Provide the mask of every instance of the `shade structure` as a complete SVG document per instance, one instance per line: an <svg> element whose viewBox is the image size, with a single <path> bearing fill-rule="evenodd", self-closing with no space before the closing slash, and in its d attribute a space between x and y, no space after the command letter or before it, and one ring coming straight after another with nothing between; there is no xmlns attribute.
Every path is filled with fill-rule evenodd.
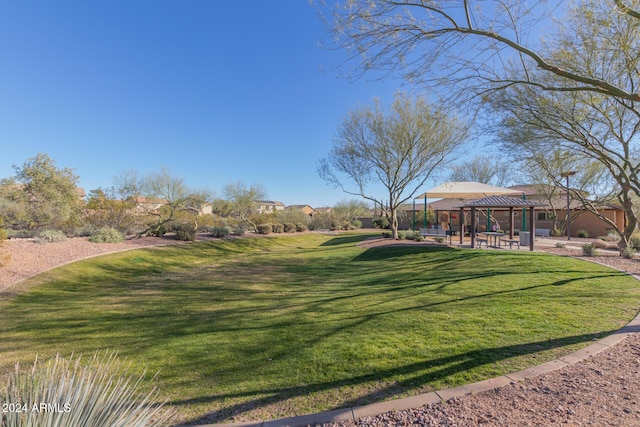
<svg viewBox="0 0 640 427"><path fill-rule="evenodd" d="M434 199L448 198L463 199L476 199L488 196L495 195L520 194L520 192L511 189L475 182L447 182L435 187L416 197L416 199L421 199L425 198Z"/></svg>
<svg viewBox="0 0 640 427"><path fill-rule="evenodd" d="M461 213L464 208L471 208L472 215L471 240L471 248L475 247L475 209L482 208L492 209L499 208L501 209L508 208L510 212L510 228L509 238L513 240L513 231L514 225L513 214L515 208L529 208L530 214L531 232L529 241L530 251L534 251L534 242L535 230L534 215L536 207L544 206L544 204L500 195L492 195L460 205Z"/></svg>

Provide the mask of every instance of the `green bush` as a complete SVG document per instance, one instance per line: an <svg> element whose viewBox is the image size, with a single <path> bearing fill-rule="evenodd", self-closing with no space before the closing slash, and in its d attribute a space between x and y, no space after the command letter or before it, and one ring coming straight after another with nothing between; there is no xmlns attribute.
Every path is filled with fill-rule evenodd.
<svg viewBox="0 0 640 427"><path fill-rule="evenodd" d="M374 228L387 229L390 225L389 220L385 217L378 217L380 218L376 218L372 221L373 223Z"/></svg>
<svg viewBox="0 0 640 427"><path fill-rule="evenodd" d="M418 233L418 235L414 240L418 242L423 242L425 241L425 237L423 236Z"/></svg>
<svg viewBox="0 0 640 427"><path fill-rule="evenodd" d="M245 234L246 233L246 229L242 226L238 226L233 229L233 234L237 236L241 236Z"/></svg>
<svg viewBox="0 0 640 427"><path fill-rule="evenodd" d="M266 235L271 233L272 231L272 225L270 224L260 224L258 225L257 226L257 232L260 234Z"/></svg>
<svg viewBox="0 0 640 427"><path fill-rule="evenodd" d="M626 259L633 259L635 255L636 251L633 247L628 246L624 248L622 252L622 257Z"/></svg>
<svg viewBox="0 0 640 427"><path fill-rule="evenodd" d="M175 236L176 240L185 241L194 241L196 237L196 231L192 223L181 223L180 224L176 224L173 228L175 232Z"/></svg>
<svg viewBox="0 0 640 427"><path fill-rule="evenodd" d="M285 226L282 224L278 223L276 224L272 224L272 231L275 233L284 233L285 229Z"/></svg>
<svg viewBox="0 0 640 427"><path fill-rule="evenodd" d="M577 237L582 238L587 238L589 237L589 233L585 230L581 230L583 229L577 231Z"/></svg>
<svg viewBox="0 0 640 427"><path fill-rule="evenodd" d="M640 234L635 234L631 236L629 244L637 251L640 251Z"/></svg>
<svg viewBox="0 0 640 427"><path fill-rule="evenodd" d="M302 223L296 223L296 232L306 232L308 229L306 225Z"/></svg>
<svg viewBox="0 0 640 427"><path fill-rule="evenodd" d="M31 238L35 237L35 232L31 230L25 229L13 230L15 229L6 229L7 237L11 239L13 238L17 239L22 238L22 239L27 238Z"/></svg>
<svg viewBox="0 0 640 427"><path fill-rule="evenodd" d="M66 236L61 230L50 229L46 230L39 232L36 238L36 242L41 244L58 242L66 240Z"/></svg>
<svg viewBox="0 0 640 427"><path fill-rule="evenodd" d="M438 236L434 238L435 242L439 243L443 243L445 242L445 238L441 236Z"/></svg>
<svg viewBox="0 0 640 427"><path fill-rule="evenodd" d="M229 235L231 231L228 227L223 227L219 226L217 227L213 227L210 231L211 237L218 238L223 238ZM244 233L244 229L242 229L242 233Z"/></svg>
<svg viewBox="0 0 640 427"><path fill-rule="evenodd" d="M592 244L586 244L582 246L582 251L584 256L589 257L598 255L598 253L594 245Z"/></svg>
<svg viewBox="0 0 640 427"><path fill-rule="evenodd" d="M125 237L122 232L112 227L102 227L95 232L90 236L88 240L95 243L118 243L124 241Z"/></svg>
<svg viewBox="0 0 640 427"><path fill-rule="evenodd" d="M556 248L565 248L566 246L566 244L562 242L557 242L555 245Z"/></svg>
<svg viewBox="0 0 640 427"><path fill-rule="evenodd" d="M398 239L401 240L405 240L407 237L407 232L405 231L398 231Z"/></svg>
<svg viewBox="0 0 640 427"><path fill-rule="evenodd" d="M295 223L285 223L283 224L284 228L284 231L287 233L295 233L297 228Z"/></svg>
<svg viewBox="0 0 640 427"><path fill-rule="evenodd" d="M17 366L0 385L0 397L2 402L20 404L26 411L3 411L0 415L0 425L10 427L48 426L83 427L126 426L136 427L168 425L173 414L165 409L162 403L156 403L158 392L155 387L145 392L144 375L139 377L133 374L130 366L124 366L118 362L114 354L102 359L97 355L87 361L84 366L80 364L80 357L68 360L58 356L43 365L36 360L32 368L22 370ZM55 405L55 409L49 411L49 407ZM41 410L43 404L48 406Z"/></svg>

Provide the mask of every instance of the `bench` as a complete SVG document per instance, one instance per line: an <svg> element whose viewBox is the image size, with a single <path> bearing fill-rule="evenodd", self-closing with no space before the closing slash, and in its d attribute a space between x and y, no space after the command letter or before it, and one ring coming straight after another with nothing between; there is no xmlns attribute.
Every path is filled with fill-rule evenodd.
<svg viewBox="0 0 640 427"><path fill-rule="evenodd" d="M550 237L550 229L538 228L536 228L535 232L535 236L538 237Z"/></svg>
<svg viewBox="0 0 640 427"><path fill-rule="evenodd" d="M480 248L482 247L482 243L485 243L485 245L488 249L488 239L483 237L476 237L476 242L478 242L478 248Z"/></svg>
<svg viewBox="0 0 640 427"><path fill-rule="evenodd" d="M519 239L515 239L503 238L501 241L509 244L510 249L512 249L513 244L516 244L519 250L520 246L520 244Z"/></svg>
<svg viewBox="0 0 640 427"><path fill-rule="evenodd" d="M446 230L442 229L428 228L419 228L420 234L423 236L446 236Z"/></svg>

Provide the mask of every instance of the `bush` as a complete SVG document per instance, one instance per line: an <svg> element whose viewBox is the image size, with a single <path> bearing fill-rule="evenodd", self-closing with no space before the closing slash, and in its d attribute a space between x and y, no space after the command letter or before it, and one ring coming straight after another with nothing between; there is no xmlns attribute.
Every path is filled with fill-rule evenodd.
<svg viewBox="0 0 640 427"><path fill-rule="evenodd" d="M270 224L261 224L257 225L257 230L259 234L261 234L266 235L271 233L272 231L272 225Z"/></svg>
<svg viewBox="0 0 640 427"><path fill-rule="evenodd" d="M640 234L635 234L631 236L629 244L637 251L640 251Z"/></svg>
<svg viewBox="0 0 640 427"><path fill-rule="evenodd" d="M233 229L233 234L237 236L241 236L245 234L246 233L246 229L242 226L238 226Z"/></svg>
<svg viewBox="0 0 640 427"><path fill-rule="evenodd" d="M285 227L283 224L278 223L276 224L272 224L272 231L275 233L284 233Z"/></svg>
<svg viewBox="0 0 640 427"><path fill-rule="evenodd" d="M194 241L196 237L196 231L194 225L191 223L183 223L179 224L176 224L173 228L175 232L175 236L176 240L185 241Z"/></svg>
<svg viewBox="0 0 640 427"><path fill-rule="evenodd" d="M414 240L418 242L423 242L425 241L425 237L419 234L418 235Z"/></svg>
<svg viewBox="0 0 640 427"><path fill-rule="evenodd" d="M441 236L438 236L434 238L435 242L438 243L443 243L445 242L445 238Z"/></svg>
<svg viewBox="0 0 640 427"><path fill-rule="evenodd" d="M297 229L296 224L292 223L285 223L283 224L284 228L284 231L287 233L295 233Z"/></svg>
<svg viewBox="0 0 640 427"><path fill-rule="evenodd" d="M114 228L110 227L102 227L95 232L90 236L88 240L95 243L118 243L124 241L125 237L122 232Z"/></svg>
<svg viewBox="0 0 640 427"><path fill-rule="evenodd" d="M555 245L556 248L565 248L566 246L566 244L561 242L557 242Z"/></svg>
<svg viewBox="0 0 640 427"><path fill-rule="evenodd" d="M50 230L44 230L39 233L36 238L36 242L41 244L58 242L66 240L66 235L60 230L48 229Z"/></svg>
<svg viewBox="0 0 640 427"><path fill-rule="evenodd" d="M594 245L592 244L586 244L582 246L582 251L584 256L589 257L598 255L598 253Z"/></svg>
<svg viewBox="0 0 640 427"><path fill-rule="evenodd" d="M624 248L622 252L622 257L626 259L633 259L635 255L636 251L633 247L628 246Z"/></svg>
<svg viewBox="0 0 640 427"><path fill-rule="evenodd" d="M223 227L219 226L217 227L213 227L210 231L211 237L218 238L223 238L229 235L230 231L228 227ZM244 234L244 230L243 228L243 232Z"/></svg>
<svg viewBox="0 0 640 427"><path fill-rule="evenodd" d="M589 233L585 230L581 230L583 229L577 231L577 237L582 238L587 238L589 237Z"/></svg>
<svg viewBox="0 0 640 427"><path fill-rule="evenodd" d="M374 228L387 229L390 225L389 220L385 217L378 217L380 218L376 218L372 221Z"/></svg>
<svg viewBox="0 0 640 427"><path fill-rule="evenodd" d="M392 237L392 233L390 232L382 232L382 237L385 238L390 238Z"/></svg>
<svg viewBox="0 0 640 427"><path fill-rule="evenodd" d="M12 230L14 229L6 229L7 237L11 239L12 238L17 238L15 239L22 238L31 238L35 237L35 233L33 231L26 229Z"/></svg>
<svg viewBox="0 0 640 427"><path fill-rule="evenodd" d="M296 232L306 232L308 229L306 225L302 223L296 223Z"/></svg>
<svg viewBox="0 0 640 427"><path fill-rule="evenodd" d="M407 237L407 232L405 231L398 231L398 239L401 240L405 240Z"/></svg>
<svg viewBox="0 0 640 427"><path fill-rule="evenodd" d="M1 216L0 219L0 241L8 239L7 238L7 233L4 227L4 222Z"/></svg>
<svg viewBox="0 0 640 427"><path fill-rule="evenodd" d="M158 392L155 387L145 392L144 376L134 375L130 366L122 366L113 354L102 359L96 355L83 367L80 363L80 358L67 360L59 356L43 364L36 361L31 369L22 370L17 366L0 385L0 395L6 403L18 403L26 407L27 411L3 411L0 415L0 426L48 426L83 427L126 426L136 427L168 425L173 413L165 410L162 403L156 403ZM59 405L55 410L32 410L32 408L40 408L40 404Z"/></svg>

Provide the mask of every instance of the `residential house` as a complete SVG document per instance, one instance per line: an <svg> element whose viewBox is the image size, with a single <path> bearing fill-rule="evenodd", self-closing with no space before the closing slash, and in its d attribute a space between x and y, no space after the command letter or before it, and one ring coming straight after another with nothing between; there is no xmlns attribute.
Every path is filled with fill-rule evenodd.
<svg viewBox="0 0 640 427"><path fill-rule="evenodd" d="M282 202L276 201L260 200L256 200L257 207L258 213L262 214L265 213L272 213L278 211L282 211L285 209L285 205Z"/></svg>
<svg viewBox="0 0 640 427"><path fill-rule="evenodd" d="M316 210L309 205L291 205L286 207L288 208L286 209L298 210L302 212L304 214L310 217L312 217L316 211Z"/></svg>

